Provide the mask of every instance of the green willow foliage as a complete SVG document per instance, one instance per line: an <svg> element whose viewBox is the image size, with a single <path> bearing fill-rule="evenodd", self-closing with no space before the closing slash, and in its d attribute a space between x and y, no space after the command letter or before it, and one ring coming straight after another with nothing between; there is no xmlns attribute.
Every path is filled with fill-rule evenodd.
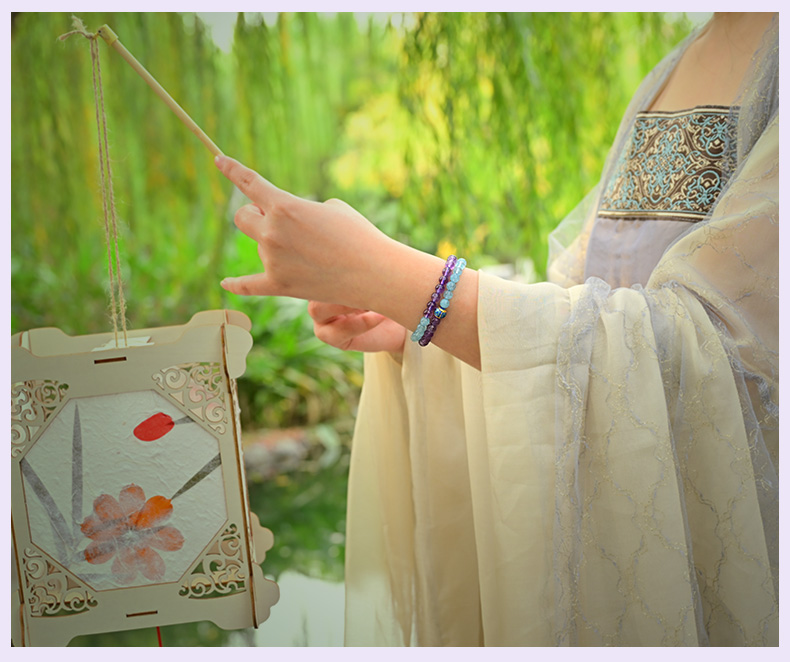
<svg viewBox="0 0 790 662"><path fill-rule="evenodd" d="M424 248L438 235L464 254L493 256L497 260L512 261L527 254L542 274L546 263L548 234L596 182L623 112L639 81L688 30L687 23L668 23L661 14L511 14L423 14L404 42L404 53L409 66L402 68L399 93L403 104L425 131L420 134L420 143L408 142L409 177L404 189L404 208L411 220L410 230L425 229L419 236ZM419 168L420 152L432 154L428 163Z"/></svg>
<svg viewBox="0 0 790 662"><path fill-rule="evenodd" d="M329 196L324 167L339 140L346 108L360 104L369 86L367 57L370 45L381 42L378 34L360 34L353 17L343 15L324 23L314 15L282 16L275 28L247 24L239 17L233 55L219 52L199 19L178 14L81 14L90 30L106 22L223 150L255 166L280 185L303 195ZM106 261L97 173L97 146L89 47L80 35L61 43L55 38L72 27L69 14L19 14L13 29L12 54L13 326L14 330L56 323L72 334L107 330ZM216 170L209 153L115 52L100 43L116 195L125 232L122 251L131 325L138 326L185 322L198 309L226 305L229 299L218 286L220 276L257 268L254 247L237 238L228 201L232 188ZM74 307L74 299L63 292L79 293L80 307ZM330 45L333 57L323 56Z"/></svg>
<svg viewBox="0 0 790 662"><path fill-rule="evenodd" d="M596 181L621 113L641 77L689 28L660 14L420 14L399 28L381 20L360 24L353 15L280 14L275 26L237 16L232 53L220 52L197 16L168 13L81 14L90 30L106 23L225 152L254 167L279 186L313 199L343 197L388 233L425 251L444 253L455 247L476 264L531 257L539 271L545 267L547 233ZM354 395L355 383L337 397L320 395L337 389L338 364L358 382L359 361L322 346L313 337L303 306L275 299L245 299L227 294L217 285L221 277L259 270L255 244L235 230L231 216L243 200L215 169L209 153L115 52L100 43L117 203L122 223L122 261L131 327L184 323L199 309L234 307L251 315L256 343L242 396L264 425L317 422ZM12 27L12 331L54 325L73 335L109 330L106 256L98 180L96 128L89 46L80 35L61 42L56 37L72 28L66 13L16 14ZM270 384L269 395L257 392L261 383Z"/></svg>
<svg viewBox="0 0 790 662"><path fill-rule="evenodd" d="M101 332L111 328L107 316L107 265L98 181L96 125L89 46L79 34L62 43L55 38L72 27L68 14L22 14L15 20L12 45L12 330L56 324L69 333ZM225 213L227 193L204 149L121 58L112 51L100 44L117 206L123 224L122 259L131 324L139 327L186 320L200 308L222 306L218 289L206 287L206 273L219 271L228 235ZM227 93L215 93L223 88L215 47L198 21L188 31L179 15L83 15L90 30L108 22L130 50L152 66L159 80L221 145L227 140L227 128L218 119L229 114Z"/></svg>

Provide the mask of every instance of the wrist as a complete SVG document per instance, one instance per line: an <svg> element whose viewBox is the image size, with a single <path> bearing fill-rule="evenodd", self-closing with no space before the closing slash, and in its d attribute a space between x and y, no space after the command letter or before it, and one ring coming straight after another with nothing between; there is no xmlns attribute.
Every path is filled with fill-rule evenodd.
<svg viewBox="0 0 790 662"><path fill-rule="evenodd" d="M416 328L443 272L445 260L410 247L391 239L387 238L375 251L359 262L369 264L359 277L358 302L355 306L374 311L396 322L407 329L410 335ZM430 342L476 368L480 369L480 357L477 324L478 273L467 267L464 271L454 292L451 308Z"/></svg>
<svg viewBox="0 0 790 662"><path fill-rule="evenodd" d="M378 263L375 275L368 284L368 309L374 310L396 321L410 331L413 331L425 307L425 303L442 271L445 262L441 259L390 239L390 242Z"/></svg>

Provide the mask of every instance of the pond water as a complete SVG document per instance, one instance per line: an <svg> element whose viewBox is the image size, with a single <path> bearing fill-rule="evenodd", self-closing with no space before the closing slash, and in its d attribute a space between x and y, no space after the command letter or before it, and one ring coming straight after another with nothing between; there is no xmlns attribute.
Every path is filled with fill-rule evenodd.
<svg viewBox="0 0 790 662"><path fill-rule="evenodd" d="M270 618L256 629L232 632L226 645L232 646L281 647L330 647L343 646L344 610L344 583L312 578L295 572L287 571L281 574L277 582L280 588L280 601L272 608Z"/></svg>
<svg viewBox="0 0 790 662"><path fill-rule="evenodd" d="M163 647L227 646L236 647L343 647L344 633L344 586L342 582L314 578L292 571L284 571L277 580L280 591L280 600L272 609L269 618L256 629L225 631L208 622L192 623L161 627ZM76 637L69 645L73 647L94 646L145 646L156 647L158 643L156 632L152 627L140 630L99 634Z"/></svg>

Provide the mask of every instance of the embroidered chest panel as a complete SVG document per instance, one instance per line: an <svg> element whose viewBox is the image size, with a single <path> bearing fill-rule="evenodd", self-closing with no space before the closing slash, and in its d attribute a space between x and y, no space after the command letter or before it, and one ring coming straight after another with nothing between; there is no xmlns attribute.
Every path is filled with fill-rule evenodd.
<svg viewBox="0 0 790 662"><path fill-rule="evenodd" d="M621 155L612 178L603 195L599 211L599 216L623 218L656 218L679 219L691 221L700 220L707 215L725 185L730 161L734 153L736 128L731 108L710 106L672 113L662 112L644 112L637 115L631 136Z"/></svg>

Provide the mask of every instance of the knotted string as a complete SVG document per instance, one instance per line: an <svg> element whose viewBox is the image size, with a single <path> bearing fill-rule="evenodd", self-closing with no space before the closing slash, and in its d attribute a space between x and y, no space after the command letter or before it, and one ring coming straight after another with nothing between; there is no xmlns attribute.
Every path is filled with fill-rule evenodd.
<svg viewBox="0 0 790 662"><path fill-rule="evenodd" d="M120 346L118 335L118 318L120 317L123 336L123 345L127 346L126 306L120 265L117 214L115 203L106 116L103 93L98 40L99 34L88 32L80 18L72 17L75 29L60 36L59 40L64 40L75 34L79 34L87 38L90 42L99 151L99 160L106 246L107 250L113 327L116 347Z"/></svg>

